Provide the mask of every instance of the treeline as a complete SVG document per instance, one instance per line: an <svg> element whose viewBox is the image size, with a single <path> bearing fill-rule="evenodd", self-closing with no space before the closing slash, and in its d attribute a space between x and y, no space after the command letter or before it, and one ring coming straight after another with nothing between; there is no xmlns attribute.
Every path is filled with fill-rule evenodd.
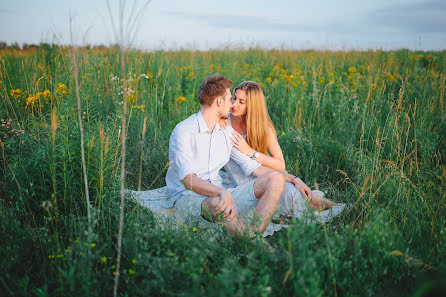
<svg viewBox="0 0 446 297"><path fill-rule="evenodd" d="M41 48L45 49L52 48L71 49L71 45L61 45L53 43L45 43L33 44L23 43L21 46L20 44L16 42L10 44L6 43L8 42L0 41L0 50L10 49L11 50L22 50L37 49ZM100 50L101 49L110 49L114 48L119 49L119 45L112 45L108 46L104 45L93 45L87 44L89 45L79 46L76 48L81 49L86 49L84 50L96 49Z"/></svg>

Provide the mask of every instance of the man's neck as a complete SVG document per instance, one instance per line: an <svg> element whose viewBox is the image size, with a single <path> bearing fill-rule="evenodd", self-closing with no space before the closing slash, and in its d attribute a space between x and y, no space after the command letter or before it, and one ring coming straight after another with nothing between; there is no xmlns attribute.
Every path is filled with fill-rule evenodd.
<svg viewBox="0 0 446 297"><path fill-rule="evenodd" d="M204 120L210 132L212 133L216 125L219 121L220 119L218 115L210 108L204 107L202 107L200 111L202 114Z"/></svg>

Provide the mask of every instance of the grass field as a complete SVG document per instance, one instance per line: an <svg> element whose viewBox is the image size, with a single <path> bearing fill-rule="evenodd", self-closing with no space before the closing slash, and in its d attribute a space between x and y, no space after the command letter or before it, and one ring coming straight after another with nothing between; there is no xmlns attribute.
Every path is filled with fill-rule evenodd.
<svg viewBox="0 0 446 297"><path fill-rule="evenodd" d="M445 295L446 265L446 125L445 108L446 52L379 51L359 52L302 51L252 49L248 50L151 52L128 52L125 58L127 92L126 189L149 189L164 186L170 133L177 123L199 110L196 90L204 77L216 73L228 76L236 84L243 80L254 80L262 85L285 158L287 170L299 175L311 187L319 187L331 200L357 204L353 211L325 225L306 225L299 221L267 240L276 248L290 251L290 257L265 253L258 245L232 239L219 229L211 231L185 225L178 228L157 221L150 212L126 201L119 292L121 296L426 296ZM27 50L5 49L0 51L1 178L0 183L0 296L111 296L116 260L116 244L119 225L122 91L119 51L113 48L78 49L77 58L89 192L92 208L90 226L88 220L81 157L80 134L73 74L73 60L69 49L44 44Z"/></svg>

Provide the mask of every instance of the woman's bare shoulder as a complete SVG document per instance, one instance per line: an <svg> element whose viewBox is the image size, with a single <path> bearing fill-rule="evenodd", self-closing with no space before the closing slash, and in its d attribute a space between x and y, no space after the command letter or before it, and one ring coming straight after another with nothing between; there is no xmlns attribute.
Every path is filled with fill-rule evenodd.
<svg viewBox="0 0 446 297"><path fill-rule="evenodd" d="M268 133L268 141L269 143L272 139L273 140L277 141L277 136L276 131L273 125L272 124L269 126Z"/></svg>

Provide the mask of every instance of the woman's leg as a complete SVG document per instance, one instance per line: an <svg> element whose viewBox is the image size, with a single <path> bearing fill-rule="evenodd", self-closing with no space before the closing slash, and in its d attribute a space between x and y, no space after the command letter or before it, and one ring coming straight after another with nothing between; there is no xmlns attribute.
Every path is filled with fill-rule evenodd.
<svg viewBox="0 0 446 297"><path fill-rule="evenodd" d="M307 209L306 202L299 191L295 187L292 183L286 183L285 188L282 194L277 210L280 215L290 217L300 218L305 210Z"/></svg>
<svg viewBox="0 0 446 297"><path fill-rule="evenodd" d="M286 183L285 188L282 194L277 210L280 215L285 216L291 216L299 219L307 208L306 199L302 197L302 194L298 191L294 185L290 183ZM335 204L329 200L322 197L318 194L313 192L313 199L309 200L308 203L312 208L312 209L320 211L328 209Z"/></svg>

